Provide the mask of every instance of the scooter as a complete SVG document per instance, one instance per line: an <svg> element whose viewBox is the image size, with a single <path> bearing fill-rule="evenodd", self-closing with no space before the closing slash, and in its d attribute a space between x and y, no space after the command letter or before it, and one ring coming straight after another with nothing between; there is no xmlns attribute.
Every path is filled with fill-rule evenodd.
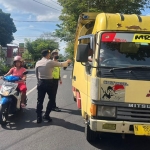
<svg viewBox="0 0 150 150"><path fill-rule="evenodd" d="M15 81L19 81L20 79L19 77L15 76L7 76L3 77L3 79L4 81L0 89L0 93L1 97L0 102L0 124L5 124L8 119L9 114L14 114L19 111L20 112L22 110L21 105L21 94L19 90L17 89L18 85L19 84ZM27 103L27 96L26 98L26 105ZM27 72L23 73L26 74L27 74Z"/></svg>

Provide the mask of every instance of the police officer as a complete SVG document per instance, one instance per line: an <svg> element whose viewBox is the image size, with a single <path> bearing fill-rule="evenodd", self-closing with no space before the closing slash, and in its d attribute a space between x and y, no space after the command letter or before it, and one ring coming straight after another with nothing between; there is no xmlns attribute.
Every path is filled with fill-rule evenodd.
<svg viewBox="0 0 150 150"><path fill-rule="evenodd" d="M47 120L49 122L53 121L52 120L50 116L49 116L55 101L55 91L53 89L53 81L52 72L54 67L63 67L68 66L68 62L69 63L72 61L68 60L64 62L58 62L51 60L50 59L50 50L43 50L42 53L43 58L37 62L35 67L37 80L38 80L37 89L37 106L36 110L37 116L37 123L41 123L42 121L42 114L43 104L46 92L48 94L49 100L47 105L45 115L44 113L43 119Z"/></svg>
<svg viewBox="0 0 150 150"><path fill-rule="evenodd" d="M55 102L52 109L53 111L57 111L57 112L61 111L56 105L56 96L59 82L61 85L62 83L62 82L60 74L60 67L54 67L52 74L53 78L53 89L55 93ZM55 49L56 50L53 50L51 54L53 59L53 60L58 62L59 57L58 54L59 50Z"/></svg>

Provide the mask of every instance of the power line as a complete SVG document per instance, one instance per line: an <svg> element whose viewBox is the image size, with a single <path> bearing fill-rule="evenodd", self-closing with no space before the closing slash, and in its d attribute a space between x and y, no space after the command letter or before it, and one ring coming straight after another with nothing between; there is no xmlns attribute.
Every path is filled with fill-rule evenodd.
<svg viewBox="0 0 150 150"><path fill-rule="evenodd" d="M37 36L39 35L35 36L14 36L18 38L19 37L43 37L41 35ZM44 36L47 37L53 37L51 36Z"/></svg>
<svg viewBox="0 0 150 150"><path fill-rule="evenodd" d="M59 3L52 0L51 1L57 4L58 6L59 4Z"/></svg>
<svg viewBox="0 0 150 150"><path fill-rule="evenodd" d="M59 3L52 0L50 0L54 3L55 3L56 6L62 7Z"/></svg>
<svg viewBox="0 0 150 150"><path fill-rule="evenodd" d="M32 0L40 4L53 9L61 12L61 11L57 9L47 5L42 3L35 0Z"/></svg>
<svg viewBox="0 0 150 150"><path fill-rule="evenodd" d="M28 21L18 20L14 20L12 21L19 22L59 22L59 20L57 21Z"/></svg>

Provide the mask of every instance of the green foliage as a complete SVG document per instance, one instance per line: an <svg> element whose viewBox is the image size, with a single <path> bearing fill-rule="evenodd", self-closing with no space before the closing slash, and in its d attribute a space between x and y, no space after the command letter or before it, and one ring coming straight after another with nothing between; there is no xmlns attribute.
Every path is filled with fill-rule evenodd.
<svg viewBox="0 0 150 150"><path fill-rule="evenodd" d="M28 50L25 50L25 51L22 56L24 60L28 59L32 59L31 55Z"/></svg>
<svg viewBox="0 0 150 150"><path fill-rule="evenodd" d="M59 37L62 40L67 41L74 42L76 28L79 15L84 12L100 12L113 13L136 14L141 14L141 10L144 10L145 7L150 8L150 0L58 0L58 1L62 7L63 7L62 12L59 18L62 22L61 24L57 25L58 29L57 28L55 36ZM68 47L66 50L66 51L71 57L73 49Z"/></svg>
<svg viewBox="0 0 150 150"><path fill-rule="evenodd" d="M13 33L15 33L17 31L12 18L10 18L10 14L4 13L0 8L0 45L5 46L7 45L5 44L12 42L13 39L14 41Z"/></svg>
<svg viewBox="0 0 150 150"><path fill-rule="evenodd" d="M45 49L48 49L52 51L52 50L57 49L58 49L59 45L58 42L55 41L55 39L47 39L49 38L45 39L43 38L39 38L34 41L32 41L28 39L26 39L25 45L29 53L34 61L36 61L41 58L41 51Z"/></svg>
<svg viewBox="0 0 150 150"><path fill-rule="evenodd" d="M67 43L67 49L66 47L65 51L67 55L66 57L73 60L74 52L74 43L70 42Z"/></svg>
<svg viewBox="0 0 150 150"><path fill-rule="evenodd" d="M0 76L1 76L7 73L11 67L6 65L6 64L3 63L3 61L0 61Z"/></svg>

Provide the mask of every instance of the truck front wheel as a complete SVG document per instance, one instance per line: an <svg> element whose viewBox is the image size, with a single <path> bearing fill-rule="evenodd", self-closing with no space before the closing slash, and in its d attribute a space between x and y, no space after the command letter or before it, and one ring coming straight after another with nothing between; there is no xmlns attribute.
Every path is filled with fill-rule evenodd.
<svg viewBox="0 0 150 150"><path fill-rule="evenodd" d="M85 135L88 142L95 141L97 137L98 133L97 135L97 132L91 130L89 125L87 123L85 126Z"/></svg>

